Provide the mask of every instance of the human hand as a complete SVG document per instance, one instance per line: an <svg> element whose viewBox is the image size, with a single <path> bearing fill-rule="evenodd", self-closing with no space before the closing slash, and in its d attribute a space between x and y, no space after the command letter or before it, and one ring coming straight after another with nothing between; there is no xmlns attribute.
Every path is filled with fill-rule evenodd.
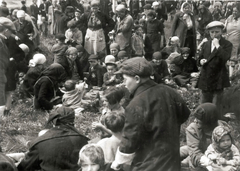
<svg viewBox="0 0 240 171"><path fill-rule="evenodd" d="M92 128L93 130L97 129L101 128L100 129L104 126L100 123L98 122L93 122L92 124Z"/></svg>
<svg viewBox="0 0 240 171"><path fill-rule="evenodd" d="M208 166L210 162L210 159L203 155L200 159L200 162L202 166Z"/></svg>
<svg viewBox="0 0 240 171"><path fill-rule="evenodd" d="M199 76L199 73L195 72L193 72L192 74L191 72L191 77L196 78L200 77Z"/></svg>
<svg viewBox="0 0 240 171"><path fill-rule="evenodd" d="M112 169L115 170L120 170L120 165L116 162L114 160L111 166Z"/></svg>
<svg viewBox="0 0 240 171"><path fill-rule="evenodd" d="M222 165L226 164L227 161L225 161L227 160L221 157L216 160L218 165Z"/></svg>
<svg viewBox="0 0 240 171"><path fill-rule="evenodd" d="M201 59L200 62L201 65L203 65L208 61L205 59Z"/></svg>
<svg viewBox="0 0 240 171"><path fill-rule="evenodd" d="M213 45L217 48L221 45L219 45L219 40L216 38L215 37L212 41Z"/></svg>

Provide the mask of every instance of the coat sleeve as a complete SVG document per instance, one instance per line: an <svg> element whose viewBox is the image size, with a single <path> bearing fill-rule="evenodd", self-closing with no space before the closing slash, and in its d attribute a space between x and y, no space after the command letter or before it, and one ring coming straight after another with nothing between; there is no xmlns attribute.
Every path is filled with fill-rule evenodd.
<svg viewBox="0 0 240 171"><path fill-rule="evenodd" d="M41 169L40 164L40 162L37 148L35 147L33 147L25 156L25 157L20 163L18 166L18 171L34 170L39 170Z"/></svg>
<svg viewBox="0 0 240 171"><path fill-rule="evenodd" d="M114 20L107 15L105 15L106 20L106 24L107 24L105 32L108 33L112 30L114 29L115 25L115 24Z"/></svg>
<svg viewBox="0 0 240 171"><path fill-rule="evenodd" d="M221 44L216 53L217 57L218 56L222 59L222 63L224 64L230 59L233 45L230 42L226 41L226 44L222 46Z"/></svg>
<svg viewBox="0 0 240 171"><path fill-rule="evenodd" d="M172 25L171 29L172 27L171 33L171 37L174 36L175 36L175 32L178 24L178 19L179 15L177 14L175 14L172 24Z"/></svg>
<svg viewBox="0 0 240 171"><path fill-rule="evenodd" d="M130 31L130 30L132 27L132 22L133 22L132 18L127 18L119 28L118 32L123 32L124 33Z"/></svg>
<svg viewBox="0 0 240 171"><path fill-rule="evenodd" d="M186 130L187 145L188 145L190 159L192 163L195 167L200 166L200 160L203 155L204 155L202 151L201 151L199 147L200 145L200 137L197 133L195 129L190 125Z"/></svg>
<svg viewBox="0 0 240 171"><path fill-rule="evenodd" d="M48 84L48 82L44 82L41 86L39 91L38 93L38 97L37 99L40 105L42 106L47 110L49 110L53 108L53 104L46 98L47 96L48 98L49 94L48 88L53 88L51 84Z"/></svg>

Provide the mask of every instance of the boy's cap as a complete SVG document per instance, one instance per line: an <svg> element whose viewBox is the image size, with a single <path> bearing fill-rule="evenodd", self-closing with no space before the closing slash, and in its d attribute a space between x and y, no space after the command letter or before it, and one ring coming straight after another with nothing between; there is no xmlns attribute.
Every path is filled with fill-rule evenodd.
<svg viewBox="0 0 240 171"><path fill-rule="evenodd" d="M17 18L25 17L25 11L23 10L18 10L17 13Z"/></svg>
<svg viewBox="0 0 240 171"><path fill-rule="evenodd" d="M120 47L118 44L119 43L113 43L111 44L110 45L110 49L118 49L119 51Z"/></svg>
<svg viewBox="0 0 240 171"><path fill-rule="evenodd" d="M176 53L171 53L170 55L166 60L167 63L172 64L178 65L183 63L184 60L182 56L180 55L182 54Z"/></svg>
<svg viewBox="0 0 240 171"><path fill-rule="evenodd" d="M190 48L186 47L185 47L181 48L181 50L182 54L187 53L189 54L190 52Z"/></svg>
<svg viewBox="0 0 240 171"><path fill-rule="evenodd" d="M141 57L136 57L129 59L123 62L121 66L122 66L120 70L114 73L117 74L124 74L128 75L133 76L137 75L141 77L150 77L148 76L152 75L153 71L152 65L145 59Z"/></svg>
<svg viewBox="0 0 240 171"><path fill-rule="evenodd" d="M16 31L16 30L15 26L11 20L5 17L0 17L0 26L2 26L14 32Z"/></svg>
<svg viewBox="0 0 240 171"><path fill-rule="evenodd" d="M105 58L105 64L107 65L108 64L112 64L116 65L116 60L114 56L112 55L107 55Z"/></svg>
<svg viewBox="0 0 240 171"><path fill-rule="evenodd" d="M162 53L160 52L154 52L152 58L158 60L162 59Z"/></svg>
<svg viewBox="0 0 240 171"><path fill-rule="evenodd" d="M29 47L25 44L21 43L23 44L20 44L19 46L25 54L28 54L30 50L29 51Z"/></svg>
<svg viewBox="0 0 240 171"><path fill-rule="evenodd" d="M128 57L127 53L125 52L127 51L119 51L117 55L117 56L120 60L121 58Z"/></svg>
<svg viewBox="0 0 240 171"><path fill-rule="evenodd" d="M84 51L84 47L81 45L76 45L76 48L78 52L83 52Z"/></svg>
<svg viewBox="0 0 240 171"><path fill-rule="evenodd" d="M224 28L224 24L222 22L218 21L213 21L209 23L206 27L206 29L210 29L216 27Z"/></svg>
<svg viewBox="0 0 240 171"><path fill-rule="evenodd" d="M144 5L143 9L151 9L151 5L149 4L145 4L147 5Z"/></svg>
<svg viewBox="0 0 240 171"><path fill-rule="evenodd" d="M88 61L91 61L98 60L98 56L93 54L91 56L90 54Z"/></svg>

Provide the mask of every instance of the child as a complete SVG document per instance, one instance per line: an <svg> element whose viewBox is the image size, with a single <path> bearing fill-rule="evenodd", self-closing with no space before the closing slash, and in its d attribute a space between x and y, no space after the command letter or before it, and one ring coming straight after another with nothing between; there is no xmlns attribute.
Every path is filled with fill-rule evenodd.
<svg viewBox="0 0 240 171"><path fill-rule="evenodd" d="M65 94L63 94L62 101L62 105L66 107L70 107L70 108L74 109L76 114L82 111L83 110L82 106L83 100L82 100L85 93L84 91L87 87L88 86L84 83L76 84L77 83L73 80L67 80L64 84L63 89L59 89ZM84 101L86 101L85 99Z"/></svg>
<svg viewBox="0 0 240 171"><path fill-rule="evenodd" d="M87 78L87 82L90 88L92 88L94 86L102 87L103 83L103 76L105 72L104 68L100 65L98 63L98 56L96 55L90 55L89 59L88 60L90 64L89 72L89 76Z"/></svg>
<svg viewBox="0 0 240 171"><path fill-rule="evenodd" d="M181 53L180 45L180 41L178 37L176 36L172 36L174 37L170 37L169 40L168 44L167 46L163 48L161 52L167 54L165 58L164 56L163 59L169 58L168 57L169 55L174 52Z"/></svg>
<svg viewBox="0 0 240 171"><path fill-rule="evenodd" d="M126 60L128 59L128 55L127 55L126 51L119 51L118 54L118 56L117 56L119 60L119 61L116 62L116 63L118 67L119 68L120 68L122 63Z"/></svg>
<svg viewBox="0 0 240 171"><path fill-rule="evenodd" d="M112 43L110 46L110 54L114 56L116 59L117 62L118 60L117 56L119 51L120 51L120 46L116 43Z"/></svg>
<svg viewBox="0 0 240 171"><path fill-rule="evenodd" d="M153 63L154 72L153 77L152 75L154 81L159 84L160 83L164 83L164 79L166 78L170 75L168 70L168 66L165 60L162 59L162 56L161 52L156 52L153 54L152 65Z"/></svg>
<svg viewBox="0 0 240 171"><path fill-rule="evenodd" d="M56 41L57 43L53 45L52 49L51 50L51 51L54 55L54 63L58 63L62 65L64 67L66 66L67 62L67 58L65 57L65 53L68 48L68 47L65 43L64 45L65 37L63 34L58 34L56 37Z"/></svg>
<svg viewBox="0 0 240 171"><path fill-rule="evenodd" d="M119 145L121 141L122 134L122 130L125 122L125 117L122 115L117 114L116 112L112 112L111 115L106 116L104 122L105 125L107 129L111 130L112 134L112 136L108 138L105 138L99 141L97 144L103 149L105 161L107 163L111 163L114 161L116 152Z"/></svg>
<svg viewBox="0 0 240 171"><path fill-rule="evenodd" d="M103 151L101 147L95 144L88 144L84 146L83 146L79 153L79 157L78 164L81 168L81 171L103 171L105 166L104 167L105 162L104 159L104 155Z"/></svg>
<svg viewBox="0 0 240 171"><path fill-rule="evenodd" d="M156 13L154 11L150 11L147 15L147 19L146 32L146 37L148 37L152 46L153 52L160 51L160 42L164 40L161 37L163 34L164 25L158 20L156 18Z"/></svg>
<svg viewBox="0 0 240 171"><path fill-rule="evenodd" d="M240 156L239 151L235 145L234 144L230 129L226 126L218 126L213 130L212 137L212 144L209 145L205 153L205 154L210 160L208 167L207 165L208 170L213 170L216 166L218 171L231 170L237 170L238 166L240 163Z"/></svg>
<svg viewBox="0 0 240 171"><path fill-rule="evenodd" d="M102 85L105 87L111 86L115 86L115 85L120 83L121 81L120 75L116 75L114 74L117 70L117 64L115 62L115 57L111 55L107 55L105 59L105 63L107 71L104 75L103 80L104 84Z"/></svg>
<svg viewBox="0 0 240 171"><path fill-rule="evenodd" d="M143 29L142 27L138 25L139 26L135 26L135 33L133 34L131 39L132 43L132 56L135 57L133 56L138 56L140 57L145 55L144 46L145 48L144 44L143 33L144 35Z"/></svg>
<svg viewBox="0 0 240 171"><path fill-rule="evenodd" d="M66 43L74 47L77 45L82 45L83 41L83 39L82 32L78 29L76 24L77 22L73 20L69 21L67 24L68 30L66 30L65 35L66 38L65 43Z"/></svg>

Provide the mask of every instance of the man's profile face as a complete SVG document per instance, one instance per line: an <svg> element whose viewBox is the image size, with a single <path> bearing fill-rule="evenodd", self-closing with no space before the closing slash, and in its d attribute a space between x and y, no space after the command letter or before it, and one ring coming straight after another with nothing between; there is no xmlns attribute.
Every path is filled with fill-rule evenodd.
<svg viewBox="0 0 240 171"><path fill-rule="evenodd" d="M211 39L218 38L216 39L220 39L222 34L222 28L218 27L214 27L209 30L209 31Z"/></svg>
<svg viewBox="0 0 240 171"><path fill-rule="evenodd" d="M134 76L130 76L125 74L123 74L124 82L125 87L129 90L130 93L133 93L137 87L138 85L138 83L135 77Z"/></svg>

